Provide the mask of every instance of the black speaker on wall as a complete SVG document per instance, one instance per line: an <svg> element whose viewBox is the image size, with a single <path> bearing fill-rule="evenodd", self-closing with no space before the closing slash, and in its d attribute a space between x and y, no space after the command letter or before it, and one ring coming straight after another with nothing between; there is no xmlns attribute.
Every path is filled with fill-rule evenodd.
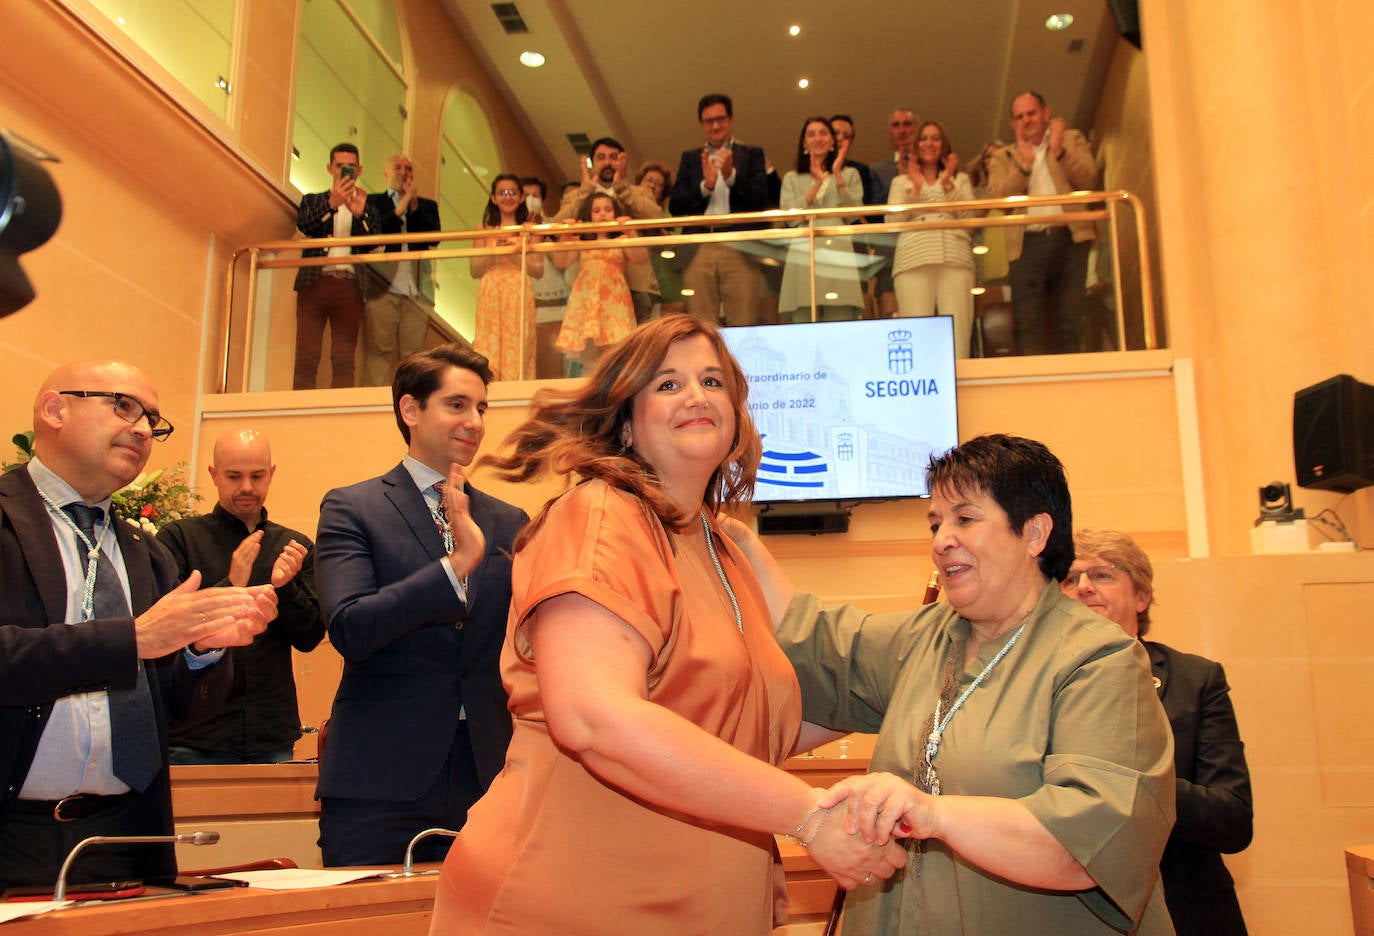
<svg viewBox="0 0 1374 936"><path fill-rule="evenodd" d="M1138 0L1107 0L1108 6L1114 18L1119 34L1138 49L1142 49Z"/></svg>
<svg viewBox="0 0 1374 936"><path fill-rule="evenodd" d="M1296 477L1298 486L1342 492L1351 492L1374 484L1374 386L1360 382L1348 375L1339 375L1295 393L1293 413L1293 442Z"/></svg>

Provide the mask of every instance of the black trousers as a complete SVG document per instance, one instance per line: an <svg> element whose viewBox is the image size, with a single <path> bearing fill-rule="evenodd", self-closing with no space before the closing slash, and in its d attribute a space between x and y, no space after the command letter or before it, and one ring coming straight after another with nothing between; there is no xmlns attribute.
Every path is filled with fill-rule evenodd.
<svg viewBox="0 0 1374 936"><path fill-rule="evenodd" d="M1010 264L1009 270L1016 349L1018 354L1073 353L1080 351L1080 333L1085 311L1087 265L1091 242L1075 243L1068 228L1060 225L1044 232L1025 231L1021 256Z"/></svg>
<svg viewBox="0 0 1374 936"><path fill-rule="evenodd" d="M418 800L394 801L332 797L321 798L320 843L325 867L402 863L409 841L420 831L434 826L459 831L466 822L468 808L484 793L478 777L466 723L459 719L450 753L433 784ZM452 841L449 837L435 836L421 841L412 855L416 862L443 861Z"/></svg>
<svg viewBox="0 0 1374 936"><path fill-rule="evenodd" d="M32 813L7 803L0 824L0 887L54 885L61 866L74 846L87 837L160 834L160 830L147 828L146 807L138 793L112 799L109 807L70 822L58 822L48 810ZM174 876L177 870L172 845L140 845L96 845L83 850L69 872L68 883L143 880Z"/></svg>

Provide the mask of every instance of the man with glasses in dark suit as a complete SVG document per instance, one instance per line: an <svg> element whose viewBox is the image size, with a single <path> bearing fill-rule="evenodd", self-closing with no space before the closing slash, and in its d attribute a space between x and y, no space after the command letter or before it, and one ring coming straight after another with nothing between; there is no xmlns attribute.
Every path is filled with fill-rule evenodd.
<svg viewBox="0 0 1374 936"><path fill-rule="evenodd" d="M198 590L198 572L178 587L176 566L162 547L110 513L112 494L134 480L149 459L153 440L164 440L174 429L160 414L157 391L147 377L129 364L101 361L60 366L43 383L34 404L34 459L0 479L0 702L0 886L53 884L66 854L81 840L92 835L170 835L173 829L167 759L167 716L216 705L233 677L222 648L248 644L277 614L271 587ZM171 846L138 845L88 850L74 865L68 878L73 882L174 876L175 859Z"/></svg>

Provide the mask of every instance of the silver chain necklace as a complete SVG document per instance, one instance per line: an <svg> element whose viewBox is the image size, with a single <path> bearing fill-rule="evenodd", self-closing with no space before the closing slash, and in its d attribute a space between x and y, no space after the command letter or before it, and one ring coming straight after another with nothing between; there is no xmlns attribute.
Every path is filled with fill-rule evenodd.
<svg viewBox="0 0 1374 936"><path fill-rule="evenodd" d="M743 633L742 617L739 604L714 547L713 538L705 509L703 506L700 516L704 532L707 549L716 571L723 585L733 610L735 622L739 631Z"/></svg>

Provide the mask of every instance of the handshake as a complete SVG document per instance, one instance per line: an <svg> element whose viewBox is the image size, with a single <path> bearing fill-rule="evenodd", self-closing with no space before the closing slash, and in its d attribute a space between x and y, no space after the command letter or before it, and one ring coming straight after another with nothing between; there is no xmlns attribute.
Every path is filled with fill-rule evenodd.
<svg viewBox="0 0 1374 936"><path fill-rule="evenodd" d="M878 878L887 879L906 864L908 853L897 838L937 838L937 799L892 774L877 773L847 778L828 790L816 789L816 802L803 820L788 836L808 850L818 865L844 889L871 883Z"/></svg>

